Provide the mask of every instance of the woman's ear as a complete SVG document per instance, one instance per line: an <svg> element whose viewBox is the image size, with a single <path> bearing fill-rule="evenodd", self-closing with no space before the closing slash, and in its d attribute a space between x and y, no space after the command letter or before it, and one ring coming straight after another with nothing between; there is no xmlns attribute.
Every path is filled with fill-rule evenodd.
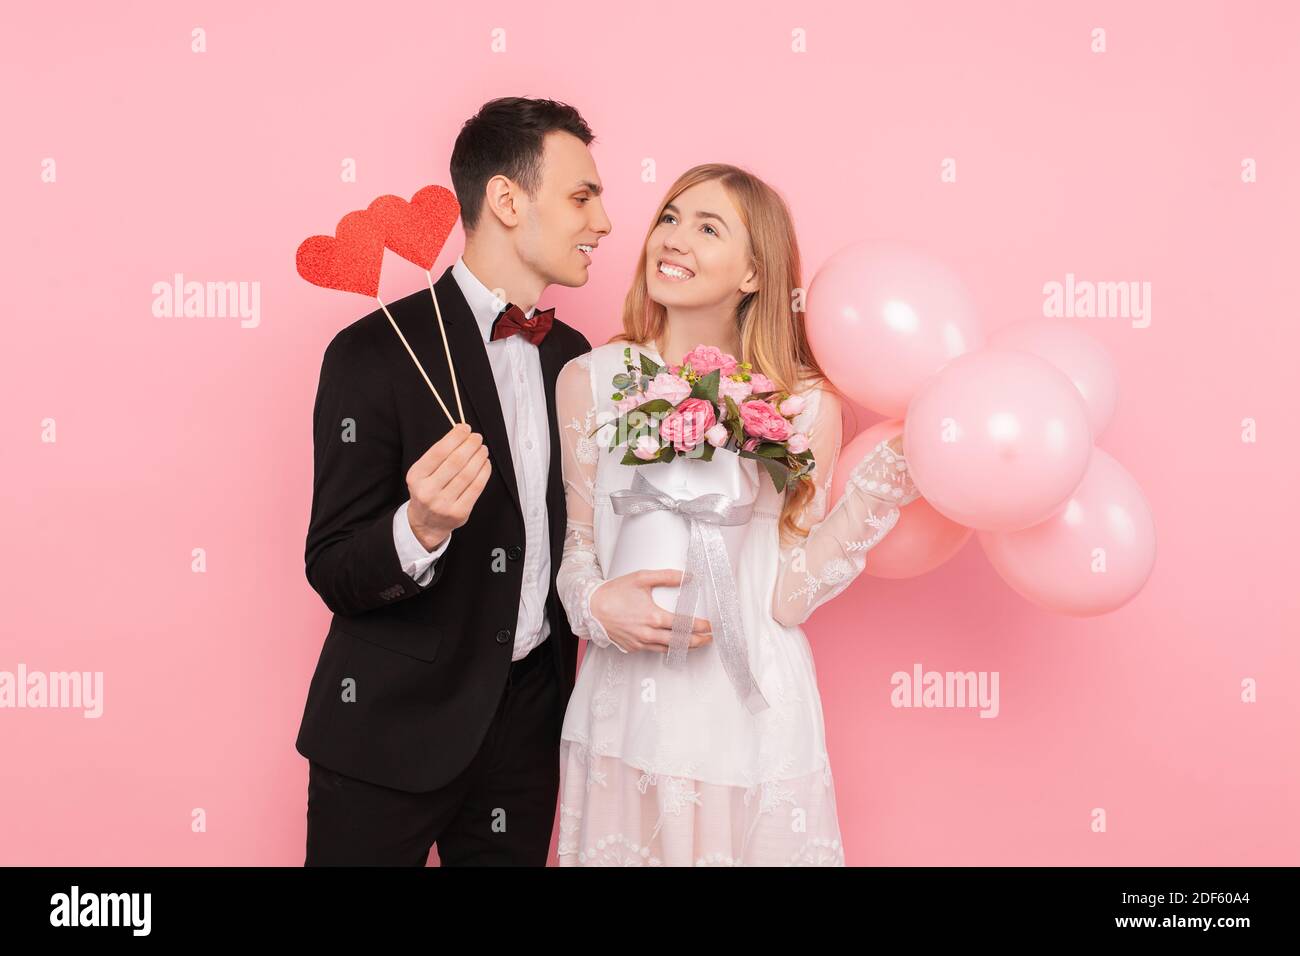
<svg viewBox="0 0 1300 956"><path fill-rule="evenodd" d="M757 291L759 287L757 270L751 269L740 285L739 290L743 293L753 293Z"/></svg>

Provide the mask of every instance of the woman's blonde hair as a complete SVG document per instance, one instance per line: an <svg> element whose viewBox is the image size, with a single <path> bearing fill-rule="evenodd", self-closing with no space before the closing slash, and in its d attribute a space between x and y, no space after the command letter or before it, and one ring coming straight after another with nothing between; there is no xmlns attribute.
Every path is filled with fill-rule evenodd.
<svg viewBox="0 0 1300 956"><path fill-rule="evenodd" d="M670 186L647 230L623 310L623 331L609 340L641 345L658 343L666 331L667 309L649 297L646 280L647 244L667 205L690 187L710 180L720 181L732 199L749 234L751 263L757 271L758 290L744 295L736 309L743 354L736 357L770 378L779 391L790 392L818 383L837 395L843 396L826 377L812 353L805 331L800 256L792 218L784 201L774 189L748 171L729 164L701 164L686 171ZM781 533L803 537L809 529L798 524L795 518L814 493L813 481L798 481L787 487L779 525ZM822 470L833 463L818 461L810 478L821 484L827 479ZM797 289L801 308L793 309Z"/></svg>

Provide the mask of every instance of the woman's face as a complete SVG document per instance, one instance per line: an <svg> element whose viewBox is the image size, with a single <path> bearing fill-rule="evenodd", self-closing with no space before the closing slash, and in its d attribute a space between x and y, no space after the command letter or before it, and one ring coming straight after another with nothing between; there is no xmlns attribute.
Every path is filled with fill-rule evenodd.
<svg viewBox="0 0 1300 956"><path fill-rule="evenodd" d="M650 298L666 307L694 308L737 304L743 295L757 289L757 277L750 263L750 237L724 186L716 179L689 186L666 207L648 240L645 277Z"/></svg>

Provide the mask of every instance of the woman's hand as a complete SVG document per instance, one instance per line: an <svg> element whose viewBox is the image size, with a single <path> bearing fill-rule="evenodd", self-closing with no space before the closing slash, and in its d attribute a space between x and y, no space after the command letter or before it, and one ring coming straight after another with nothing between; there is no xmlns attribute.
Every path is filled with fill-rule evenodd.
<svg viewBox="0 0 1300 956"><path fill-rule="evenodd" d="M597 587L590 597L589 609L613 642L627 652L644 650L666 653L672 636L673 614L654 602L651 591L653 587L679 586L683 577L683 571L673 569L638 570L607 581ZM694 648L712 640L710 620L695 617L689 647Z"/></svg>
<svg viewBox="0 0 1300 956"><path fill-rule="evenodd" d="M850 482L855 485L863 492L900 507L905 506L920 497L911 476L903 450L901 434L887 441L881 441L855 466L850 475Z"/></svg>

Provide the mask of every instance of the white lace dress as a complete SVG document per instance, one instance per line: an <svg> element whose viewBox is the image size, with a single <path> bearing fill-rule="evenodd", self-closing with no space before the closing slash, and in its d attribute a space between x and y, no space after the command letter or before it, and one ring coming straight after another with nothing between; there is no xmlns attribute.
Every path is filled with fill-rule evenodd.
<svg viewBox="0 0 1300 956"><path fill-rule="evenodd" d="M794 426L809 435L815 459L815 493L800 520L811 533L792 547L781 548L777 530L782 498L764 472L735 573L751 670L770 707L752 715L737 697L712 641L689 650L684 666L672 669L658 651L627 652L612 642L590 611L591 595L605 580L622 519L611 507L610 492L630 487L637 466L621 465L623 447L611 452L592 430L614 416L611 378L624 369L624 343L613 341L571 360L558 375L557 396L568 520L557 587L575 633L589 640L561 731L559 865L842 865L844 858L813 658L801 625L816 608L843 590L865 568L866 554L894 527L901 507L917 496L903 458L882 442L855 467L845 493L828 514L826 503L842 436L839 399L819 386L799 392L807 401ZM631 346L634 365L642 352L664 365L653 344Z"/></svg>

